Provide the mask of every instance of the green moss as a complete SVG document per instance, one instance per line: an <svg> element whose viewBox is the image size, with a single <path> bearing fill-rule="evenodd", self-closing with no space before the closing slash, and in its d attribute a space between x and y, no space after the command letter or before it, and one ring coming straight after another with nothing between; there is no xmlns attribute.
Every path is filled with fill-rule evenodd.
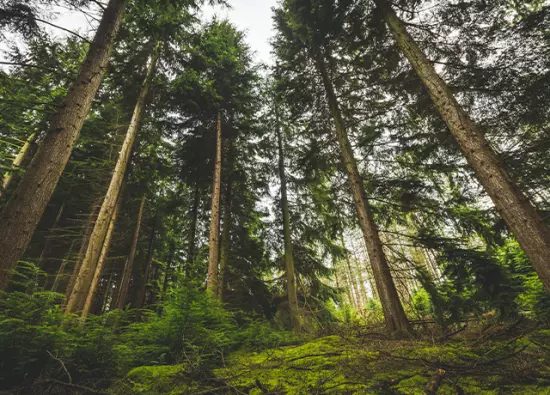
<svg viewBox="0 0 550 395"><path fill-rule="evenodd" d="M129 372L125 378L118 383L114 391L115 393L120 394L160 395L173 395L190 393L199 390L200 387L198 383L193 381L186 373L183 365L174 365L170 366L144 366L136 368Z"/></svg>

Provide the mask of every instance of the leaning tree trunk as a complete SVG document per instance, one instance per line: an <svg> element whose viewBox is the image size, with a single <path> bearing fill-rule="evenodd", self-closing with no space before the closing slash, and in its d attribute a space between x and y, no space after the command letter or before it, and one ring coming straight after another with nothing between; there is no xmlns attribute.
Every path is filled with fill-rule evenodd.
<svg viewBox="0 0 550 395"><path fill-rule="evenodd" d="M31 146L36 140L38 136L38 133L32 133L27 139L16 157L12 163L12 170L5 173L4 177L0 186L0 198L6 192L14 177L14 172L12 171L21 167L29 155Z"/></svg>
<svg viewBox="0 0 550 395"><path fill-rule="evenodd" d="M498 154L494 151L480 129L471 119L454 97L450 89L436 71L395 13L389 4L384 0L374 0L383 12L387 23L399 47L405 55L429 92L431 98L467 160L474 170L478 180L492 200L496 208L528 257L548 291L550 291L550 230L543 222L541 217L515 182L507 173L500 161Z"/></svg>
<svg viewBox="0 0 550 395"><path fill-rule="evenodd" d="M143 213L146 199L144 194L141 200L140 206L139 210L135 229L133 237L129 256L123 271L118 294L118 298L117 302L116 307L121 309L125 306L129 288L130 279L131 279L135 256L140 230Z"/></svg>
<svg viewBox="0 0 550 395"><path fill-rule="evenodd" d="M71 243L71 244L67 253L62 261L58 270L54 281L51 288L51 292L57 292L57 291L64 275L65 269L68 262L69 261L73 251L74 246L76 243L75 239Z"/></svg>
<svg viewBox="0 0 550 395"><path fill-rule="evenodd" d="M10 276L10 270L15 267L26 248L51 197L64 169L87 116L108 64L109 56L122 19L127 0L110 0L88 52L77 77L70 87L68 93L52 121L45 137L18 186L0 215L0 289L6 289Z"/></svg>
<svg viewBox="0 0 550 395"><path fill-rule="evenodd" d="M158 42L151 57L147 73L140 92L129 127L118 158L110 183L108 190L103 202L81 266L79 274L77 278L71 295L68 301L66 311L68 313L74 313L83 307L97 263L108 229L110 222L130 159L134 144L144 112L149 89L156 67L160 54L161 42Z"/></svg>
<svg viewBox="0 0 550 395"><path fill-rule="evenodd" d="M224 301L225 279L229 256L231 231L231 210L232 188L232 177L231 173L228 176L226 193L224 197L224 206L223 229L221 237L221 250L219 270L218 299ZM229 168L229 172L233 171ZM231 163L230 159L228 162Z"/></svg>
<svg viewBox="0 0 550 395"><path fill-rule="evenodd" d="M124 193L124 183L120 192L112 215L104 242L94 275L84 304L81 317L85 320L91 309L94 299L96 295L99 284L103 275L103 270L107 261L111 243L119 212L122 204Z"/></svg>
<svg viewBox="0 0 550 395"><path fill-rule="evenodd" d="M327 72L324 58L320 56L317 60L317 68L321 75L334 122L343 160L347 171L358 216L358 220L362 231L370 260L384 315L387 330L399 334L412 333L412 328L406 316L393 281L388 263L385 256L377 227L366 196L362 178L358 170L356 160L353 153L343 121L332 82Z"/></svg>
<svg viewBox="0 0 550 395"><path fill-rule="evenodd" d="M214 296L218 295L218 275L219 253L220 204L221 180L222 148L222 139L221 116L221 111L218 112L216 147L216 156L214 168L212 195L212 202L210 228L209 247L209 261L207 279L207 290Z"/></svg>
<svg viewBox="0 0 550 395"><path fill-rule="evenodd" d="M282 133L279 122L278 115L276 113L276 128L278 147L278 163L280 183L281 199L281 206L283 217L284 256L286 275L287 293L288 297L290 320L291 326L294 331L300 330L301 322L297 294L297 287L294 262L292 239L292 234L290 220L290 213L287 194L287 184L284 161L284 153Z"/></svg>

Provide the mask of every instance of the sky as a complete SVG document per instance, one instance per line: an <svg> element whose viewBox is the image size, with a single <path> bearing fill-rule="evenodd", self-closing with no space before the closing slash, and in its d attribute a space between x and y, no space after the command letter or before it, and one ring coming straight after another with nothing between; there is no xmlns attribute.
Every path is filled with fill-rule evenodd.
<svg viewBox="0 0 550 395"><path fill-rule="evenodd" d="M228 0L231 8L216 6L204 6L202 12L203 19L208 20L215 16L221 19L228 19L240 30L246 32L246 42L254 53L255 62L271 63L270 46L269 42L273 32L271 14L271 8L276 5L277 0ZM86 36L91 36L90 31L96 27L97 22L80 12L73 11L57 6L48 10L51 18L46 18L51 22L69 30L74 31ZM68 34L58 29L42 25L51 34L60 38ZM6 58L4 51L8 48L0 42L0 60Z"/></svg>

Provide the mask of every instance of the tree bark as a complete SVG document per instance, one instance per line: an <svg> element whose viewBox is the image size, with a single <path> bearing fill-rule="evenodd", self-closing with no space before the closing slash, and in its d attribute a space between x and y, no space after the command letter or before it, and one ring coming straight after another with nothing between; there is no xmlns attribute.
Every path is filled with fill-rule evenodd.
<svg viewBox="0 0 550 395"><path fill-rule="evenodd" d="M406 316L399 299L383 249L382 243L366 195L362 178L358 170L357 165L342 118L333 85L326 69L325 60L322 56L317 59L317 68L322 78L333 119L343 159L348 175L358 216L358 221L363 233L381 303L386 325L388 331L398 334L412 333L412 328Z"/></svg>
<svg viewBox="0 0 550 395"><path fill-rule="evenodd" d="M386 0L374 0L384 14L385 20L399 47L407 58L427 89L431 98L469 164L473 168L478 180L492 200L496 208L528 257L548 291L550 290L550 230L543 222L541 217L528 199L505 170L497 154L492 148L482 132L457 101L449 88L436 71Z"/></svg>
<svg viewBox="0 0 550 395"><path fill-rule="evenodd" d="M32 133L27 139L16 157L12 163L12 168L17 169L21 167L25 161L30 151L31 146L36 140L38 136L38 133ZM0 187L0 198L6 192L14 177L14 173L13 170L5 173L2 183Z"/></svg>
<svg viewBox="0 0 550 395"><path fill-rule="evenodd" d="M113 44L121 23L127 0L110 0L88 52L77 77L70 87L68 93L54 118L46 135L17 188L0 215L0 289L5 290L10 278L10 270L15 267L26 248L51 197L68 160L89 111L106 69Z"/></svg>
<svg viewBox="0 0 550 395"><path fill-rule="evenodd" d="M287 281L286 280L291 328L295 331L299 331L301 326L301 321L297 293L297 286L294 261L292 239L292 233L290 219L290 213L287 192L287 184L284 160L284 143L279 118L278 112L276 112L276 127L278 150L278 166L280 182L281 202L281 206L283 218L284 257L285 266Z"/></svg>
<svg viewBox="0 0 550 395"><path fill-rule="evenodd" d="M93 228L95 221L98 206L94 203L91 209L92 210L86 222L86 225L82 233L82 240L76 260L73 269L72 274L65 290L66 299L67 301L72 293L81 265Z"/></svg>
<svg viewBox="0 0 550 395"><path fill-rule="evenodd" d="M76 280L74 288L67 304L66 313L74 313L83 307L89 288L108 229L110 222L130 159L134 144L144 112L149 89L156 67L160 54L161 42L158 42L152 54L144 81L136 104L134 110L133 115L114 170L107 193L103 202L81 266L79 274Z"/></svg>
<svg viewBox="0 0 550 395"><path fill-rule="evenodd" d="M146 199L144 194L141 200L140 206L139 210L131 247L128 259L124 268L120 285L116 307L121 309L125 306L128 293L129 285L133 267L134 263L135 254L139 237L140 230L143 213Z"/></svg>
<svg viewBox="0 0 550 395"><path fill-rule="evenodd" d="M221 111L218 112L216 147L216 157L214 169L212 196L212 203L210 227L209 248L209 262L207 280L207 289L215 298L218 294L218 279L219 250L220 206L221 178L222 150L222 139L221 116Z"/></svg>
<svg viewBox="0 0 550 395"><path fill-rule="evenodd" d="M218 298L221 302L224 300L225 278L229 256L230 248L231 210L232 188L232 177L231 173L228 176L226 193L224 197L224 206L223 229L221 237L221 252L219 270ZM228 171L232 173L232 168Z"/></svg>
<svg viewBox="0 0 550 395"><path fill-rule="evenodd" d="M94 275L84 304L81 317L85 320L91 309L95 296L96 298L97 289L103 274L103 270L107 261L107 259L119 212L121 207L124 195L124 186L123 184L112 215L104 242Z"/></svg>

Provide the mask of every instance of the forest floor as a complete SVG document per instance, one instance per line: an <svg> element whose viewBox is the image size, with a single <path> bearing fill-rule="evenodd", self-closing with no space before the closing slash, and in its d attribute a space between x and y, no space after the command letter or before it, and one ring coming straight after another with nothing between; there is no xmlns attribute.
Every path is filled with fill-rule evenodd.
<svg viewBox="0 0 550 395"><path fill-rule="evenodd" d="M389 340L381 333L355 331L322 337L301 344L253 352L239 351L223 357L223 364L206 372L202 369L197 370L188 364L169 366L144 366L133 370L112 389L115 394L187 394L417 394L550 394L550 330L533 324L514 323L486 325L478 328L461 330L449 336L419 340Z"/></svg>

